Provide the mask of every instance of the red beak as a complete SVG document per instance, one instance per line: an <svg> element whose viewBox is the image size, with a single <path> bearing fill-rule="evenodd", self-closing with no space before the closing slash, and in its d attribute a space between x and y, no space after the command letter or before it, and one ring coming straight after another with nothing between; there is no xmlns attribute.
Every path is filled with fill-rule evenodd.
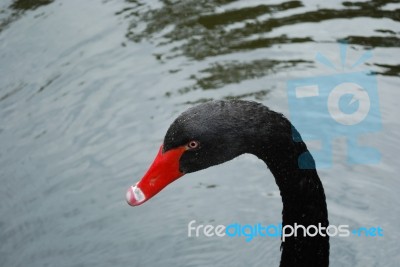
<svg viewBox="0 0 400 267"><path fill-rule="evenodd" d="M147 172L144 176L135 186L131 186L128 190L126 194L126 199L129 205L134 206L140 205L146 201L151 198L159 192L165 187L185 174L179 171L179 161L181 156L186 149L184 146L173 149L163 153L163 145L162 145L154 161Z"/></svg>

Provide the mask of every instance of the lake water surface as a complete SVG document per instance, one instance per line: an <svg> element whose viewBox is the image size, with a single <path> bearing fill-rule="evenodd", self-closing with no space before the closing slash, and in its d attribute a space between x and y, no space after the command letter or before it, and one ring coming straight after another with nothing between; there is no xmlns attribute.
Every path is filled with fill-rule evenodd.
<svg viewBox="0 0 400 267"><path fill-rule="evenodd" d="M188 107L212 99L253 99L289 116L287 81L294 79L334 74L339 71L314 61L318 51L340 66L339 41L348 43L347 58L350 66L367 50L374 55L355 70L367 70L377 75L382 131L361 135L360 142L379 149L382 156L380 163L369 165L349 165L346 161L346 137L333 140L333 168L318 170L326 191L330 224L348 224L351 228L380 226L384 231L384 237L365 237L331 238L330 266L397 266L400 259L398 251L400 208L399 150L400 144L399 102L400 98L400 2L387 0L367 1L242 1L228 0L196 1L48 0L3 0L0 4L0 217L0 266L278 266L280 259L280 238L256 238L249 243L242 238L188 238L187 225L193 219L199 224L275 224L281 222L282 203L273 177L263 163L251 155L244 155L228 163L185 176L168 187L143 206L132 208L125 203L125 193L128 187L142 177L155 155L171 122Z"/></svg>

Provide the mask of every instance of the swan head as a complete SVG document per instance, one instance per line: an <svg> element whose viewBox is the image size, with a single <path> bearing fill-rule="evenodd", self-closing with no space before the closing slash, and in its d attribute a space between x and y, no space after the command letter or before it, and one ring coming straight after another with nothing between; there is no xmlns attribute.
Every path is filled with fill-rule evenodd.
<svg viewBox="0 0 400 267"><path fill-rule="evenodd" d="M254 109L261 105L259 103L246 101L212 101L191 108L181 114L171 125L167 131L163 142L152 164L144 176L135 186L131 186L127 191L126 198L129 205L134 206L140 205L154 196L169 184L187 173L195 172L230 160L244 153L249 152L248 148L254 145L255 128L249 126L249 122L254 114Z"/></svg>

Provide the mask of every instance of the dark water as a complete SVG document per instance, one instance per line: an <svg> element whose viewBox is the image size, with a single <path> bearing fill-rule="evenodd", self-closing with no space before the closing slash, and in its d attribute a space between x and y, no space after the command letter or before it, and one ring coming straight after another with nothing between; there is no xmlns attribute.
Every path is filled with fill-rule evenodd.
<svg viewBox="0 0 400 267"><path fill-rule="evenodd" d="M384 237L331 238L331 266L397 266L400 259L398 252L398 223L400 211L398 150L400 137L399 107L400 3L396 1L267 1L243 1L225 0L203 1L76 1L41 1L19 0L0 2L0 172L2 185L0 191L0 266L278 266L280 258L280 239L257 238L248 243L239 238L187 238L187 223L192 220L205 224L254 223L279 223L282 205L273 177L256 157L245 155L226 164L183 177L146 204L137 208L128 207L124 199L126 188L140 178L155 155L169 125L178 114L194 104L213 99L227 99L236 98L257 100L289 116L286 82L291 79L331 74L336 72L315 61L315 55L318 51L339 65L339 41L349 43L348 60L354 63L366 50L371 50L374 56L360 66L376 74L383 131L364 135L360 140L382 152L381 163L373 165L348 165L345 161L346 149L344 137L334 141L334 167L319 171L326 192L331 224L348 224L353 227L381 226L384 230Z"/></svg>

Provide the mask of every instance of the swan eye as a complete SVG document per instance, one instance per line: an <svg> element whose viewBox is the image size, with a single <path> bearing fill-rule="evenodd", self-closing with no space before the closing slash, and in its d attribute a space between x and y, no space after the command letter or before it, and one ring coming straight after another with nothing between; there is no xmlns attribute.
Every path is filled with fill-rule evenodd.
<svg viewBox="0 0 400 267"><path fill-rule="evenodd" d="M200 144L199 143L198 141L191 141L187 144L186 148L190 150L198 148Z"/></svg>

